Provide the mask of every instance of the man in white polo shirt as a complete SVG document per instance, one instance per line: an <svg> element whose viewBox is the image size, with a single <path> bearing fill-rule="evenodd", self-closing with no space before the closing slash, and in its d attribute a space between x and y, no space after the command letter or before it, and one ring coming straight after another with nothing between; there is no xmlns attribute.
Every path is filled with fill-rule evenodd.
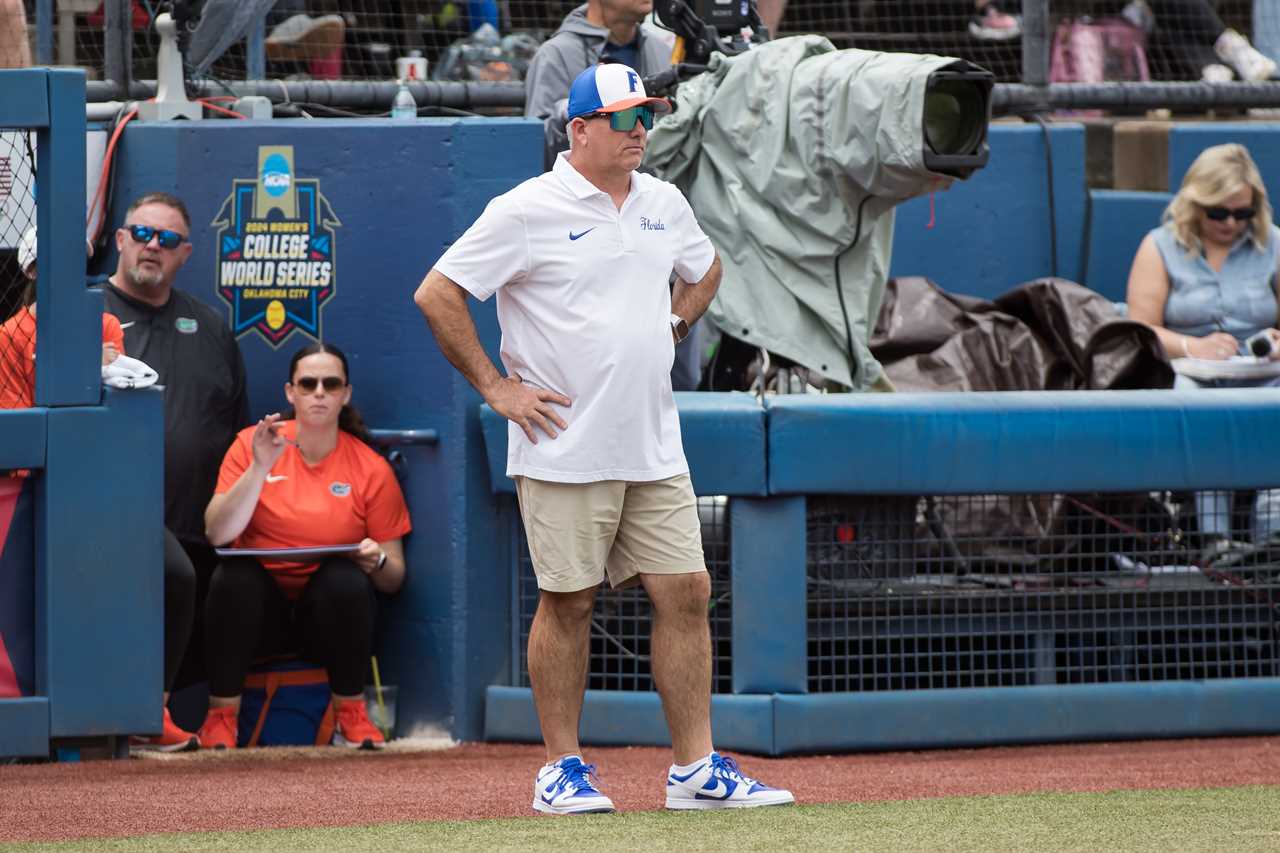
<svg viewBox="0 0 1280 853"><path fill-rule="evenodd" d="M548 758L535 780L533 809L554 814L613 811L613 802L593 785L594 766L583 763L577 736L589 655L589 626L596 590L606 576L614 587L642 583L653 605L652 670L670 730L675 761L665 782L668 809L706 809L791 803L792 794L757 783L713 750L709 715L711 661L707 610L710 587L669 374L676 344L703 313L720 285L721 264L683 196L671 185L638 171L654 116L671 108L665 100L647 97L637 72L622 64L589 67L571 85L568 103L570 151L560 154L552 170L498 197L431 270L414 296L446 357L510 423L507 474L513 477L541 595L528 646L529 673ZM483 300L496 292L504 379L479 344L466 304L468 294ZM682 281L668 290L673 269Z"/></svg>

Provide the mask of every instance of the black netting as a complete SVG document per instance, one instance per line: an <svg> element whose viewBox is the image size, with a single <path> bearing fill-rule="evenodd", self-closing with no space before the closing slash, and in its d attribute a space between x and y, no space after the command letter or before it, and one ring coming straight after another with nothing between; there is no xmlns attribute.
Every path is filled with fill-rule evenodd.
<svg viewBox="0 0 1280 853"><path fill-rule="evenodd" d="M428 62L429 75L443 71L452 78L521 80L524 66L535 45L556 29L566 13L579 5L575 0L496 0L469 2L454 0L364 0L356 2L278 0L266 23L265 71L267 78L394 79L397 59L417 50ZM1021 31L1024 0L763 0L759 5L766 20L782 9L778 35L818 33L842 47L943 54L972 60L995 72L998 80L1012 82L1022 79ZM1267 69L1256 57L1280 58L1280 4L1261 0L1053 0L1048 5L1051 34L1066 21L1123 21L1140 31L1152 80L1235 79ZM54 58L57 64L86 66L92 77L101 76L104 63L103 12L95 0L62 0L54 5ZM154 79L157 41L150 21L161 4L155 0L133 0L131 8L133 77ZM242 79L250 66L245 42L239 42L214 65L212 73L225 79ZM20 61L17 15L9 15L12 35L5 38L5 17L0 11L0 68L8 52ZM471 11L479 22L494 22L495 38L471 37ZM1113 56L1099 65L1112 80L1122 69ZM34 40L34 4L27 0L27 40ZM1086 66L1096 61L1087 56L1088 38L1075 46ZM15 6L15 0L0 0L0 10ZM1226 29L1238 33L1243 41L1222 34Z"/></svg>
<svg viewBox="0 0 1280 853"><path fill-rule="evenodd" d="M1233 492L913 497L814 497L808 502L807 545L809 691L831 692L1258 677L1280 673L1276 633L1280 561L1280 491Z"/></svg>
<svg viewBox="0 0 1280 853"><path fill-rule="evenodd" d="M32 294L34 265L24 274L22 261L33 260L30 238L34 235L35 217L34 194L35 164L33 135L25 131L0 128L0 323L0 408L31 406L34 366L33 359L34 323L24 306Z"/></svg>

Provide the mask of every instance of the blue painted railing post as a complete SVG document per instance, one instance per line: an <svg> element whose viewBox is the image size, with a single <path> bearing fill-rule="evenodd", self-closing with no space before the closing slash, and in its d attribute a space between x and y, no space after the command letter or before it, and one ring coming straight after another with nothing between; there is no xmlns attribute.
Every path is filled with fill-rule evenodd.
<svg viewBox="0 0 1280 853"><path fill-rule="evenodd" d="M85 74L81 69L52 69L41 72L47 77L48 129L37 134L37 162L36 191L38 242L37 263L37 323L35 401L41 406L96 405L100 400L101 302L86 291L85 200L86 164Z"/></svg>
<svg viewBox="0 0 1280 853"><path fill-rule="evenodd" d="M49 698L49 736L54 738L160 732L163 658L163 400L160 389L109 392L104 406L62 407L49 411L46 468L37 480L36 559L37 692Z"/></svg>
<svg viewBox="0 0 1280 853"><path fill-rule="evenodd" d="M736 497L730 499L732 616L733 692L765 694L807 692L806 574L806 516L804 496L760 499Z"/></svg>

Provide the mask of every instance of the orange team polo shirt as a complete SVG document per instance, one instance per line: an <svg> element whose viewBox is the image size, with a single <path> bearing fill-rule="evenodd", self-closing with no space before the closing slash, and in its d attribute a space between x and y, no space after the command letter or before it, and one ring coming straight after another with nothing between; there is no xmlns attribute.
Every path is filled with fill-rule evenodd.
<svg viewBox="0 0 1280 853"><path fill-rule="evenodd" d="M357 543L367 537L382 542L402 537L410 531L412 526L400 486L388 462L365 443L341 430L335 450L315 466L308 465L295 445L289 444L270 471L249 524L232 545L239 548L309 547ZM240 431L224 458L214 493L226 494L252 464L252 438L255 426ZM295 599L319 564L261 559L288 597ZM296 421L281 421L278 433L292 440L296 435Z"/></svg>
<svg viewBox="0 0 1280 853"><path fill-rule="evenodd" d="M28 307L24 306L0 327L0 409L31 408L34 404L36 332L36 319ZM123 331L119 321L114 315L104 312L102 316L102 343L112 343L120 354L125 354Z"/></svg>

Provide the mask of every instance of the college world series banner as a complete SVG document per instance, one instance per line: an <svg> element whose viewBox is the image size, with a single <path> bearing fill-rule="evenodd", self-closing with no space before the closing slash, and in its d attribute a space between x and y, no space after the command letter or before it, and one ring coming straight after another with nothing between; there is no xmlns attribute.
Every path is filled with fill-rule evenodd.
<svg viewBox="0 0 1280 853"><path fill-rule="evenodd" d="M293 146L260 146L258 152L258 177L232 180L232 190L212 224L218 228L215 286L219 296L231 309L230 325L237 338L256 331L272 348L279 348L295 330L315 340L320 340L323 308L336 292L336 228L342 225L320 190L319 180L297 178Z"/></svg>

